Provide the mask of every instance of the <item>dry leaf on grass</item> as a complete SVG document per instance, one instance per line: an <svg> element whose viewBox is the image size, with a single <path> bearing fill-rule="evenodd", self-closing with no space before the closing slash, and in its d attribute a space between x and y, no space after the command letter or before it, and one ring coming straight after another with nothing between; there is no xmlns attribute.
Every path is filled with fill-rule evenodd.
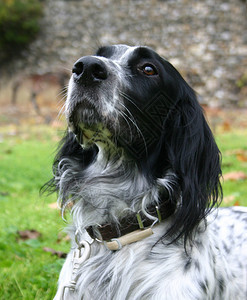
<svg viewBox="0 0 247 300"><path fill-rule="evenodd" d="M223 202L224 204L228 204L232 203L235 199L235 195L230 195L228 196L227 196L223 198Z"/></svg>
<svg viewBox="0 0 247 300"><path fill-rule="evenodd" d="M7 192L4 192L0 191L0 196L5 197L11 195Z"/></svg>
<svg viewBox="0 0 247 300"><path fill-rule="evenodd" d="M60 232L58 235L57 242L58 244L62 242L69 242L70 240L70 239L69 235L64 235L64 234Z"/></svg>
<svg viewBox="0 0 247 300"><path fill-rule="evenodd" d="M222 128L224 132L229 132L231 129L231 123L228 121L224 121L222 125Z"/></svg>
<svg viewBox="0 0 247 300"><path fill-rule="evenodd" d="M19 237L21 240L36 239L40 237L41 235L41 233L37 231L32 229L32 230L17 231L17 233Z"/></svg>
<svg viewBox="0 0 247 300"><path fill-rule="evenodd" d="M247 175L244 172L240 171L232 171L234 172L230 172L223 175L224 180L227 181L227 180L234 181L244 180L247 179Z"/></svg>
<svg viewBox="0 0 247 300"><path fill-rule="evenodd" d="M67 253L61 251L57 251L51 248L45 247L43 249L44 251L52 254L53 255L55 255L60 258L66 258L67 254Z"/></svg>
<svg viewBox="0 0 247 300"><path fill-rule="evenodd" d="M52 203L48 204L48 207L52 209L59 209L57 202Z"/></svg>
<svg viewBox="0 0 247 300"><path fill-rule="evenodd" d="M247 162L247 151L243 149L233 149L235 150L230 150L226 151L226 155L235 155L238 160L242 162Z"/></svg>
<svg viewBox="0 0 247 300"><path fill-rule="evenodd" d="M243 162L247 162L247 152L242 151L244 152L240 153L239 152L236 156L239 161Z"/></svg>

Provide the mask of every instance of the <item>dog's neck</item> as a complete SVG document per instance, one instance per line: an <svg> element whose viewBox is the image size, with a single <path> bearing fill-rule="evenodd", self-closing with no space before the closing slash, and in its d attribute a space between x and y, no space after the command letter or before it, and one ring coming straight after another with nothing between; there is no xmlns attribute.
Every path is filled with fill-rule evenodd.
<svg viewBox="0 0 247 300"><path fill-rule="evenodd" d="M96 226L111 223L117 224L122 219L137 212L142 211L148 215L148 207L153 206L159 206L159 191L165 188L169 190L170 179L159 179L155 182L150 183L140 170L134 160L125 155L124 150L116 147L112 140L103 143L101 138L97 140L97 146L99 150L95 159L86 169L81 172L75 162L68 160L67 167L60 175L60 189L63 190L63 184L68 189L67 194L73 195L72 217L75 228L82 230L91 226ZM67 181L63 182L63 172L65 172ZM71 200L65 200L65 207L67 202L71 202Z"/></svg>
<svg viewBox="0 0 247 300"><path fill-rule="evenodd" d="M151 189L146 179L139 171L136 165L119 153L113 153L105 148L100 148L96 159L85 171L84 176L85 180L78 192L78 199L73 207L72 212L74 222L81 224L77 226L84 227L99 225L106 223L118 222L119 218L126 216L129 212L138 211L147 206L151 201L152 194Z"/></svg>

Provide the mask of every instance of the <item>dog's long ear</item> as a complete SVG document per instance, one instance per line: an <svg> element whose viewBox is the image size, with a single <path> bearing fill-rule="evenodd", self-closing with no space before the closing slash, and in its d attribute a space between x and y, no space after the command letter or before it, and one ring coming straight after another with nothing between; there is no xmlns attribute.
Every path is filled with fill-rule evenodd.
<svg viewBox="0 0 247 300"><path fill-rule="evenodd" d="M222 198L222 190L220 182L221 172L221 155L215 141L212 133L205 119L202 108L200 106L193 91L182 78L180 78L181 88L179 94L177 103L171 111L165 123L163 134L163 143L170 166L178 178L181 196L181 203L178 203L178 207L175 216L175 220L173 225L169 232L173 236L181 237L184 234L186 239L193 234L193 230L205 216L209 213L210 209L219 204Z"/></svg>
<svg viewBox="0 0 247 300"><path fill-rule="evenodd" d="M82 179L84 170L94 159L98 151L96 147L97 146L86 149L82 148L75 136L73 132L66 132L65 136L60 143L53 164L53 178L44 185L41 189L41 193L48 193L59 192L62 202L65 202L69 196L70 198L69 191L70 191L69 187L72 183L72 181L76 181L78 178ZM64 179L64 172L68 175ZM69 172L72 174L68 174Z"/></svg>

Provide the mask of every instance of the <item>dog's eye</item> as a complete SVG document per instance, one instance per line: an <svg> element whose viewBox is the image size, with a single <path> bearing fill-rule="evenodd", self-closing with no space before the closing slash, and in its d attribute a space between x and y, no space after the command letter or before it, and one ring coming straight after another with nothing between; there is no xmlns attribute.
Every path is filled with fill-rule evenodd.
<svg viewBox="0 0 247 300"><path fill-rule="evenodd" d="M145 64L145 65L141 67L142 72L146 75L150 76L157 75L157 71L155 67L149 64Z"/></svg>

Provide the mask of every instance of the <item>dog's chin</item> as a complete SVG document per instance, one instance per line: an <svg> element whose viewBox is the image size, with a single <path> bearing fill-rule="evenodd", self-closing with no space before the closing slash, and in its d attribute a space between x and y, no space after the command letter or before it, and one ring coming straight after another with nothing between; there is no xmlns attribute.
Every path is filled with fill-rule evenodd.
<svg viewBox="0 0 247 300"><path fill-rule="evenodd" d="M103 119L97 111L95 107L89 103L82 102L76 105L75 107L67 119L70 130L74 133L76 137L78 142L85 148L90 147L95 144L101 148L109 148L109 147L113 148L112 136L112 134L103 120Z"/></svg>
<svg viewBox="0 0 247 300"><path fill-rule="evenodd" d="M89 102L85 100L82 101L79 101L77 104L71 105L67 118L69 125L74 125L74 127L77 127L80 123L84 123L90 126L98 123L102 121L99 114L95 106Z"/></svg>

